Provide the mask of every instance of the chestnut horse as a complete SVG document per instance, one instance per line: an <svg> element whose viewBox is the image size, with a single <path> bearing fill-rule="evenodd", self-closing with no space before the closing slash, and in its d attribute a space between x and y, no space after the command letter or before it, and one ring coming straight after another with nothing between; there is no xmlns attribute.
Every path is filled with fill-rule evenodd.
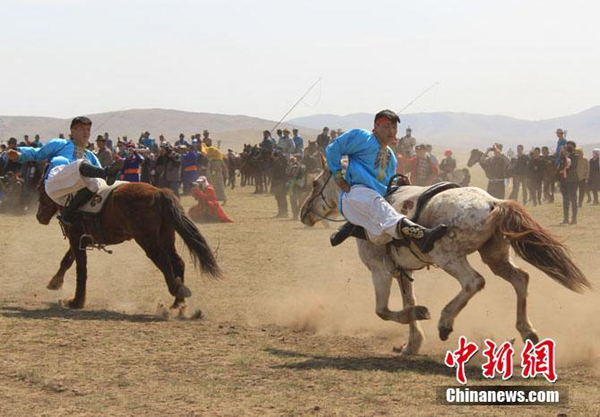
<svg viewBox="0 0 600 417"><path fill-rule="evenodd" d="M86 240L90 235L95 244L112 245L134 239L164 275L170 294L174 296L175 300L171 308L178 308L184 305L185 298L191 296L191 292L184 284L184 262L177 252L175 246L175 231L181 237L189 250L195 265L210 276L219 277L221 273L216 260L210 247L195 225L187 216L178 200L170 190L160 189L145 183L126 183L115 189L106 202L97 222L86 220L74 222L72 227L64 228L70 247L61 262L60 268L46 288L54 290L61 288L65 274L75 260L77 273L75 297L65 303L72 309L80 309L84 307L86 294L87 266ZM39 188L40 193L38 210L36 216L39 223L47 225L60 208L46 193L42 181Z"/></svg>

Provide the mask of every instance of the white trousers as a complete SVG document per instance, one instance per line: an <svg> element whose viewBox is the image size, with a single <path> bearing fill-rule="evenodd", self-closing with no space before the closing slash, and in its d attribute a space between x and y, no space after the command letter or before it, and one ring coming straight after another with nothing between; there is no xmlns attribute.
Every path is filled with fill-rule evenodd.
<svg viewBox="0 0 600 417"><path fill-rule="evenodd" d="M367 187L360 185L353 185L349 193L344 193L342 197L342 211L347 220L356 225L362 226L366 231L370 241L376 244L385 244L389 242L394 238L400 239L397 228L398 222L406 216L399 213L380 195L375 191Z"/></svg>
<svg viewBox="0 0 600 417"><path fill-rule="evenodd" d="M45 183L45 190L49 197L56 203L62 206L65 206L69 195L73 194L85 187L96 193L99 189L101 179L83 177L79 171L79 167L84 160L80 159L67 165L62 165L52 168Z"/></svg>

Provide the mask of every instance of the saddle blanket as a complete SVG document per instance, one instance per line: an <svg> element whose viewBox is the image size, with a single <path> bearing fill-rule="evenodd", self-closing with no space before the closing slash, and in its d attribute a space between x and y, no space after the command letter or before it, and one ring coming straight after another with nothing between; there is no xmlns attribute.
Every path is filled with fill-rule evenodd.
<svg viewBox="0 0 600 417"><path fill-rule="evenodd" d="M100 213L106 202L113 191L120 186L129 182L125 181L116 181L112 186L108 186L104 180L99 180L99 189L94 197L88 202L79 209L79 211L87 213L96 214Z"/></svg>

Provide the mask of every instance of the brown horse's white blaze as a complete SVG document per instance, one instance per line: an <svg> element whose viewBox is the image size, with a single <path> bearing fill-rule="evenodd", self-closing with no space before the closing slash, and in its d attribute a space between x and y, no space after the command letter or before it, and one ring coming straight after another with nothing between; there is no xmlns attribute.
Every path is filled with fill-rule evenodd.
<svg viewBox="0 0 600 417"><path fill-rule="evenodd" d="M513 263L508 253L511 246L519 256L539 269L563 286L576 292L581 292L591 286L584 274L571 260L567 250L562 244L527 214L524 208L516 202L495 199L482 189L471 187L447 190L433 197L420 215L418 222L429 228L443 223L449 226L449 233L435 243L433 250L426 255L421 254L417 257L406 247L388 249L362 240L357 240L360 259L371 272L376 296L376 314L383 319L410 325L409 339L402 352L408 354L418 352L423 340L423 333L417 321L429 318L429 313L425 307L417 306L411 281L397 272L399 266L409 274L430 264L435 264L460 282L461 290L443 309L438 323L439 337L445 341L453 329L455 318L475 294L484 288L485 280L468 262L467 256L476 251L495 274L509 282L515 290L517 298L517 320L516 327L522 338L537 341L538 337L527 317L527 291L529 275ZM311 227L323 217L332 215L330 207L336 207L339 190L334 181L327 181L330 174L326 170L313 182L313 191L302 207L301 221ZM388 307L391 285L394 278L401 284L404 309L400 311L390 311ZM402 204L402 194L410 191L404 186L391 197L391 202L399 212Z"/></svg>

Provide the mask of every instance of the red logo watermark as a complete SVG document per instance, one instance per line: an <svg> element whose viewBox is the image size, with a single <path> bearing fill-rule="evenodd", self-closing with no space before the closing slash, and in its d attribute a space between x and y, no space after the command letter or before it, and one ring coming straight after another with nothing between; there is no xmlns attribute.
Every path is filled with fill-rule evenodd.
<svg viewBox="0 0 600 417"><path fill-rule="evenodd" d="M545 339L535 344L527 339L521 355L521 377L526 378L534 378L538 375L544 376L549 382L555 382L557 378L555 366L555 357L556 342L551 339ZM509 380L513 375L513 358L516 352L510 342L504 342L499 346L493 341L486 339L482 354L486 361L482 366L482 375L486 378L495 378L496 374L501 375L503 380ZM456 369L456 377L459 383L466 385L467 381L465 370L466 365L479 349L478 345L472 342L468 342L466 337L460 336L458 349L447 352L444 361L447 366Z"/></svg>

